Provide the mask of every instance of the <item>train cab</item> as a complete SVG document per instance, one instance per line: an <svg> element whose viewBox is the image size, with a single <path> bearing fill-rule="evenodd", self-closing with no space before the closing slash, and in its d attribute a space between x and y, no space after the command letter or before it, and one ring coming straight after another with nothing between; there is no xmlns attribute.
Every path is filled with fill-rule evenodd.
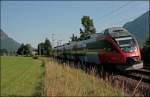
<svg viewBox="0 0 150 97"><path fill-rule="evenodd" d="M110 43L112 44L112 48L116 49L115 51L117 52L113 53L115 52L110 52L107 56L107 61L111 63L114 63L121 64L117 66L120 68L122 68L128 70L143 68L143 62L141 60L141 56L139 46L137 41L132 34L125 29L120 27L116 27L114 28L106 29L104 33L104 34L109 36L111 37L110 40L111 40Z"/></svg>

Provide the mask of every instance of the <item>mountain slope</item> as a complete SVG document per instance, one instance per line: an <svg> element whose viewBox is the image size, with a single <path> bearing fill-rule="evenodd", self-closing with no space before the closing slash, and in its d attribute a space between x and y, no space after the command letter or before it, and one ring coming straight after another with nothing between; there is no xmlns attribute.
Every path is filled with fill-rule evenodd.
<svg viewBox="0 0 150 97"><path fill-rule="evenodd" d="M125 28L134 35L135 35L135 36L138 41L140 45L140 47L143 47L144 43L146 39L147 37L148 39L149 31L149 13L150 11L149 11L145 13L134 20L125 24L123 27Z"/></svg>
<svg viewBox="0 0 150 97"><path fill-rule="evenodd" d="M10 52L16 51L20 45L20 44L11 38L7 36L7 35L4 31L0 29L0 49L5 49Z"/></svg>

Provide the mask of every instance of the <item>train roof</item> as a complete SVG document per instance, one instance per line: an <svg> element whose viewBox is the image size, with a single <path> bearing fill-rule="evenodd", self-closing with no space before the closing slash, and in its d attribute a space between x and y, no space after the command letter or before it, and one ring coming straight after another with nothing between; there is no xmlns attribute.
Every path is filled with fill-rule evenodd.
<svg viewBox="0 0 150 97"><path fill-rule="evenodd" d="M104 31L104 35L109 35L113 37L114 38L120 37L131 36L131 33L129 32L125 29L121 27L112 27L114 28L109 28Z"/></svg>
<svg viewBox="0 0 150 97"><path fill-rule="evenodd" d="M131 36L131 33L129 32L125 29L121 27L111 27L113 28L108 28L99 33L97 33L90 35L89 39L96 38L98 36L105 36L109 35L114 38L123 37L127 36ZM73 44L78 42L80 41L76 41L69 43L66 43L62 45L54 47L55 48L59 48L72 44ZM81 41L80 42L86 41L88 40L83 40Z"/></svg>

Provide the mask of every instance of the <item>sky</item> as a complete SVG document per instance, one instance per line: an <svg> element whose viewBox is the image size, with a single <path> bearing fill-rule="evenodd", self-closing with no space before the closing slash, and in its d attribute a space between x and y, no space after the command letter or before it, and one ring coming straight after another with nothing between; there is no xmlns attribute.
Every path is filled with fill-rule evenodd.
<svg viewBox="0 0 150 97"><path fill-rule="evenodd" d="M62 44L68 42L73 33L79 36L79 28L82 28L81 22L81 18L84 16L90 16L92 20L93 18L94 25L96 29L96 33L98 33L107 28L117 26L122 26L126 23L130 21L132 21L141 15L149 10L149 1L1 1L1 28L7 35L15 40L20 43L30 43L33 47L37 47L38 43L45 41L45 38L47 38L51 41L52 41L53 46L57 46L57 43Z"/></svg>

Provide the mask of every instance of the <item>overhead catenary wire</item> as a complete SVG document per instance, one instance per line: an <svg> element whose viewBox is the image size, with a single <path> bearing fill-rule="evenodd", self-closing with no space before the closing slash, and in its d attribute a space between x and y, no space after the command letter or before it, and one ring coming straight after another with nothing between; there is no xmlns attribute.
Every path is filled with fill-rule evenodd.
<svg viewBox="0 0 150 97"><path fill-rule="evenodd" d="M127 3L124 4L119 7L111 11L112 11L98 18L95 21L96 21L95 24L98 24L99 23L99 21L101 21L104 20L106 18L112 15L113 14L125 7L131 3L131 1L128 1ZM80 24L77 26L76 27L80 27ZM101 19L99 20L99 19ZM98 21L98 22L97 22ZM78 29L79 29L79 28Z"/></svg>
<svg viewBox="0 0 150 97"><path fill-rule="evenodd" d="M109 20L110 23L110 18L114 18L117 15L120 14L120 12L124 12L119 10L122 10L123 8L127 7L129 4L133 3L131 1L128 1L128 2L111 11L112 11L105 14L102 16L96 19L94 23L95 25L98 25L100 21L101 22L101 21L105 21L105 22L103 22L103 25L106 24L106 21L108 21ZM79 29L81 25L81 24L79 24L76 26L77 29ZM73 34L76 34L76 37L78 33L75 32ZM123 20L119 21L119 23L122 22ZM113 17L110 16L115 15ZM118 13L116 14L116 13ZM120 11L120 12L119 11ZM118 12L119 12L119 13ZM132 17L131 17L132 18ZM109 19L108 19L109 18ZM130 19L130 18L129 19ZM117 21L118 22L118 21ZM79 27L79 28L78 28Z"/></svg>
<svg viewBox="0 0 150 97"><path fill-rule="evenodd" d="M114 18L115 16L118 16L118 14L120 15L120 13L123 12L121 11L118 13L118 11L117 11L117 14L114 15L113 17L109 17L109 18L107 18L107 20L105 20L105 23L103 22L103 25L107 23L107 24L111 24L111 21L110 21L112 18ZM124 21L122 20L118 22L117 20L117 23L120 23ZM134 17L129 17L128 20L132 18L134 19L135 16ZM126 12L129 11L128 10ZM116 21L115 24L116 24ZM129 2L128 2L129 3ZM127 5L126 6L127 6ZM137 5L138 6L138 5ZM122 8L123 8L123 7ZM123 11L124 12L124 11ZM121 15L122 15L122 14ZM128 21L127 22L128 22ZM112 26L112 25L111 25Z"/></svg>
<svg viewBox="0 0 150 97"><path fill-rule="evenodd" d="M120 12L118 13L114 16L112 17L108 17L110 18L106 20L105 23L107 23L111 24L110 19L114 18L114 17L119 15L117 14L122 15L123 15L125 14L120 14ZM127 20L133 21L135 19L136 15L133 16L125 18ZM119 24L123 22L125 20L121 18L119 19L122 19L113 23L115 24ZM128 10L124 12L126 12L126 13L130 10ZM136 5L139 6L141 5ZM125 21L128 22L130 21ZM122 11L121 10L121 12L122 12Z"/></svg>
<svg viewBox="0 0 150 97"><path fill-rule="evenodd" d="M123 8L127 6L132 2L130 1L117 8L106 14L102 16L95 20L96 25L97 24L101 21L108 17L109 17L113 14L119 11Z"/></svg>

